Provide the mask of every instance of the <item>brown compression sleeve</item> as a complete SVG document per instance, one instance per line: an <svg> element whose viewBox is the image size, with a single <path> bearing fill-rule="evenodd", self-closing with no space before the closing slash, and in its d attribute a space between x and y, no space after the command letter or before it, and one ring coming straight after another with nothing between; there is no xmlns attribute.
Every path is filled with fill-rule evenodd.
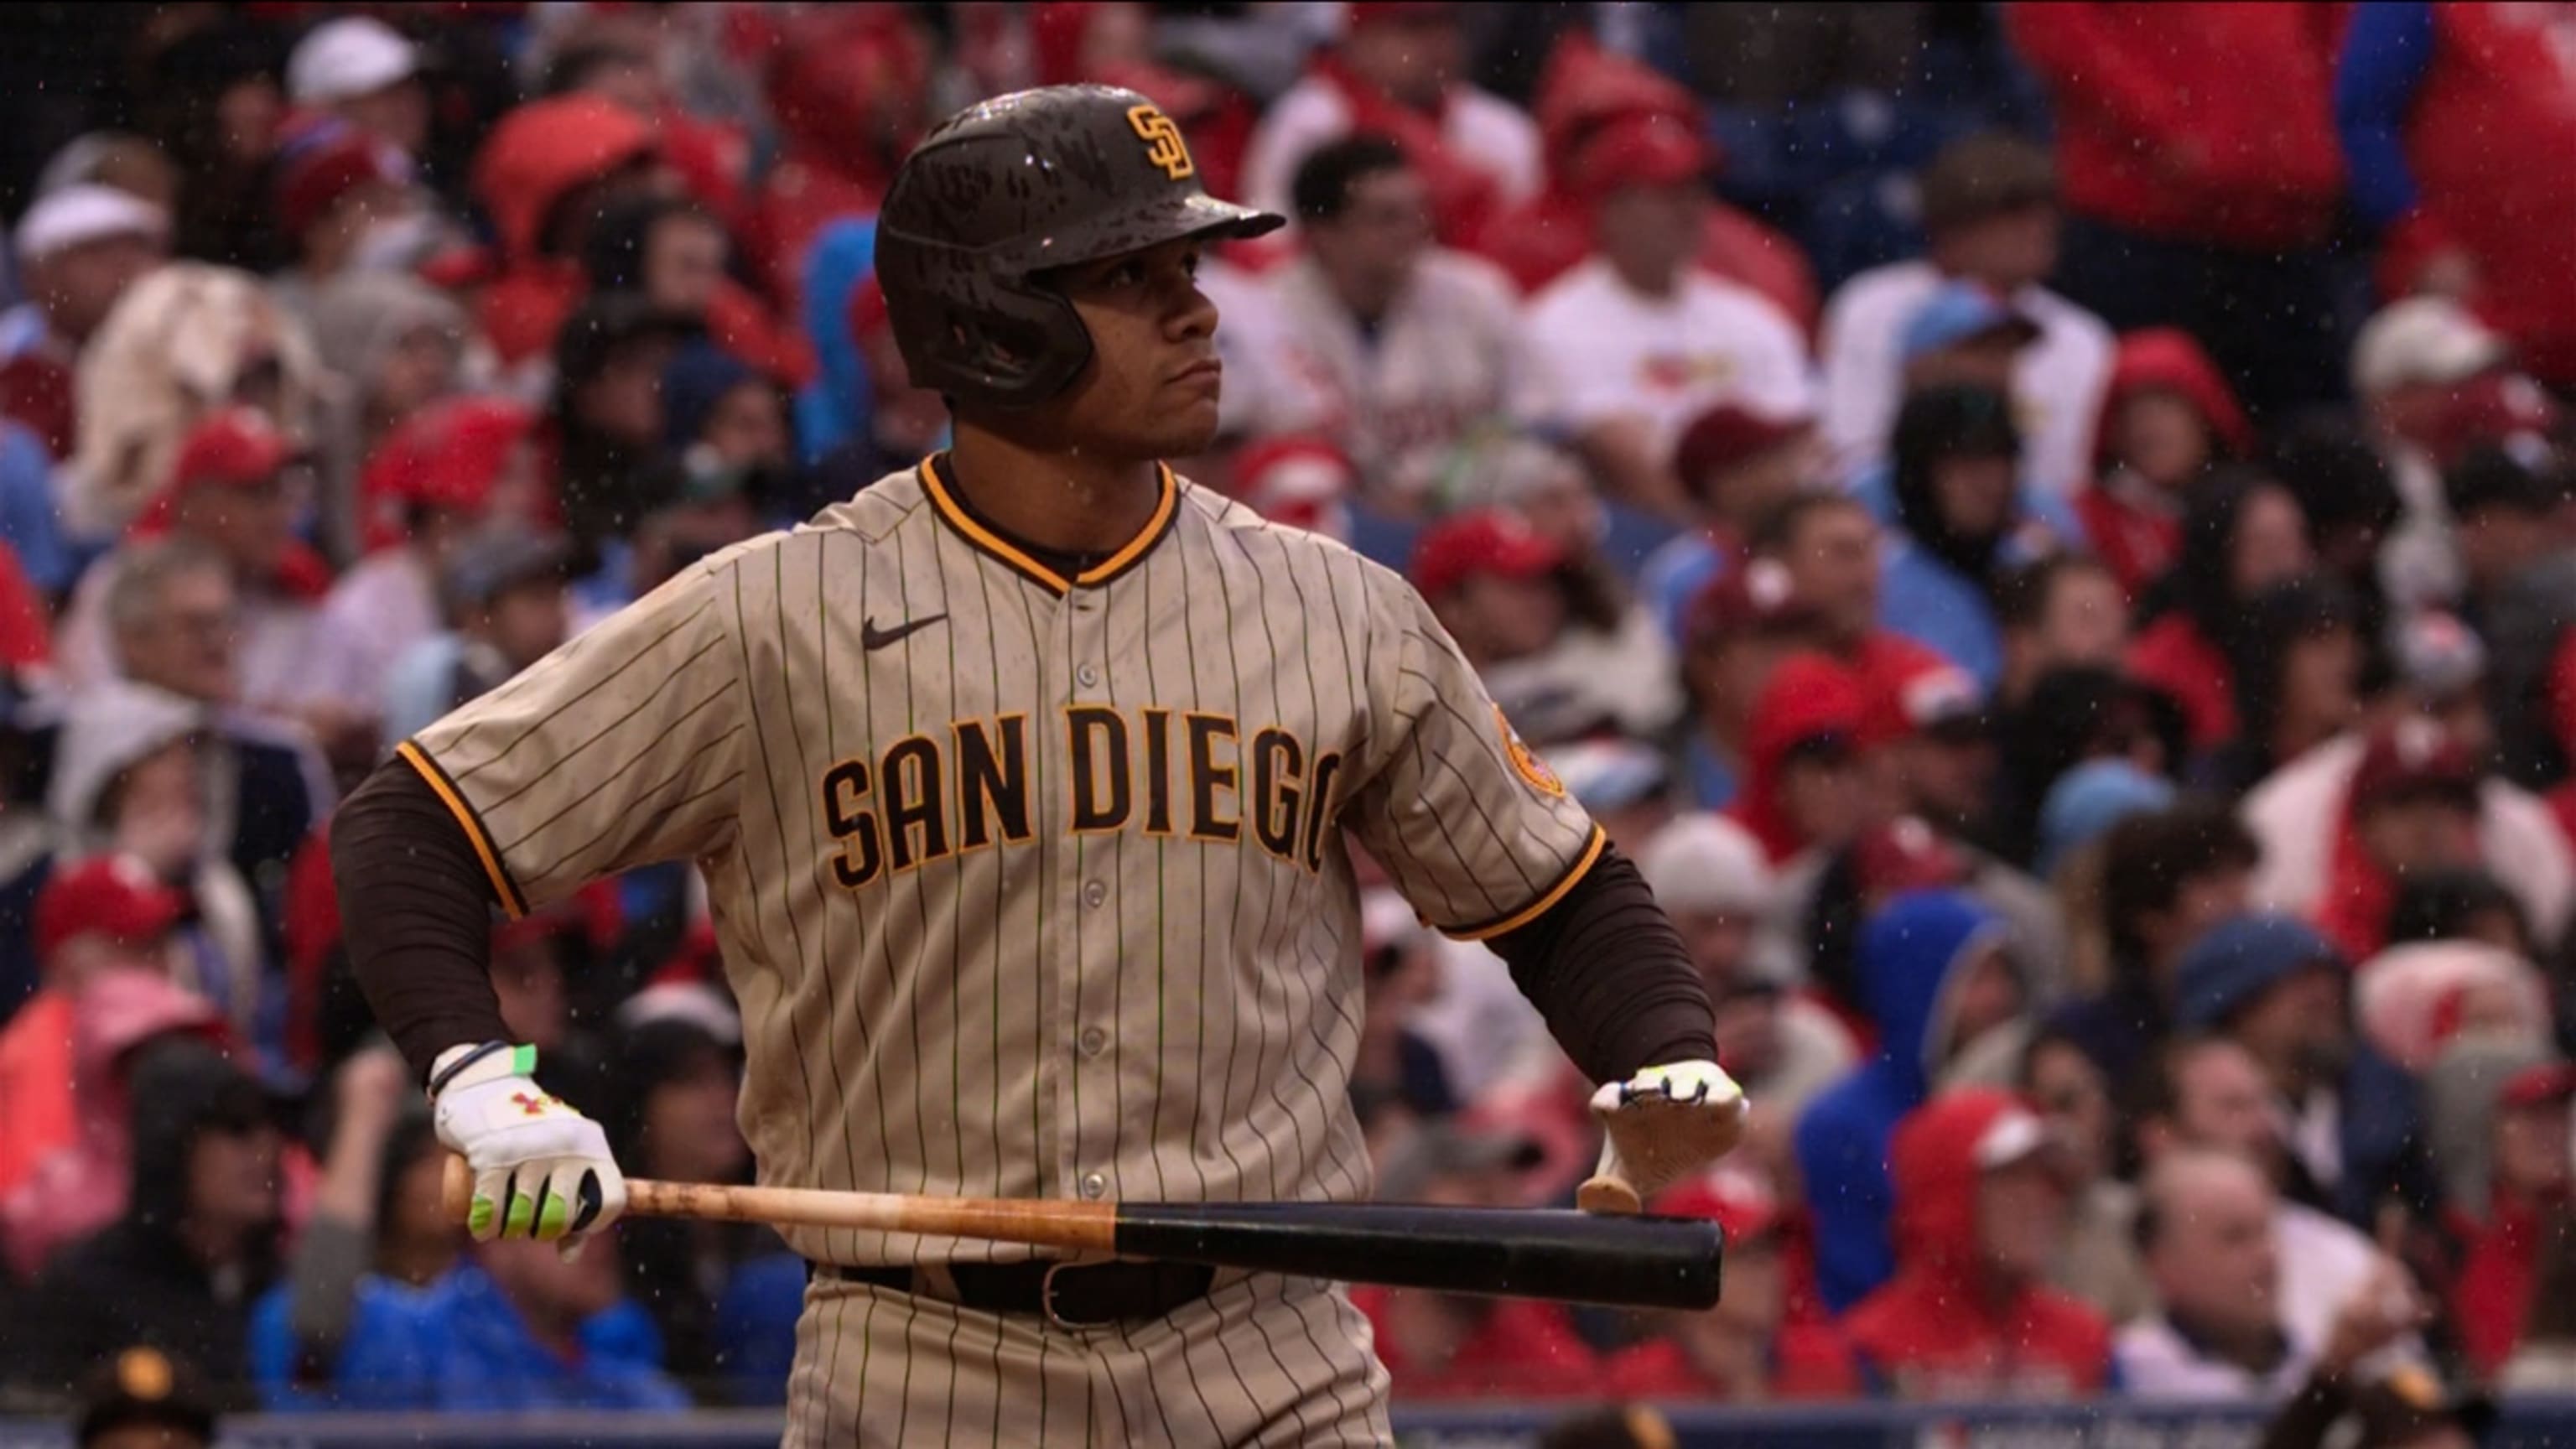
<svg viewBox="0 0 2576 1449"><path fill-rule="evenodd" d="M1595 1083L1625 1079L1644 1067L1686 1060L1716 1060L1713 1011L1697 969L1635 866L1607 845L1590 870L1555 905L1525 926L1485 943L1509 965L1515 985L1539 1008L1557 1041Z"/></svg>
<svg viewBox="0 0 2576 1449"><path fill-rule="evenodd" d="M452 1046L507 1038L489 975L493 889L472 844L452 813L412 766L398 758L379 767L340 807L331 824L329 845L351 969L374 1014L424 1082L436 1054Z"/></svg>

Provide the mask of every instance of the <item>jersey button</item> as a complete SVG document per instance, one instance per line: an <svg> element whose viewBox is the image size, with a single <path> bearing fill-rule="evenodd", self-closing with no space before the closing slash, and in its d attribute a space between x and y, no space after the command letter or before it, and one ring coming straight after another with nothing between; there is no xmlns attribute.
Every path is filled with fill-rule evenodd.
<svg viewBox="0 0 2576 1449"><path fill-rule="evenodd" d="M1083 1196L1090 1199L1100 1199L1105 1195L1107 1188L1106 1180L1102 1173L1095 1172L1084 1175L1079 1186Z"/></svg>
<svg viewBox="0 0 2576 1449"><path fill-rule="evenodd" d="M1083 890L1083 898L1087 906L1096 909L1102 906L1107 898L1107 890L1103 883L1095 880L1086 884Z"/></svg>
<svg viewBox="0 0 2576 1449"><path fill-rule="evenodd" d="M1099 681L1098 669L1089 664L1084 664L1077 669L1076 677L1079 684L1087 688L1096 687Z"/></svg>
<svg viewBox="0 0 2576 1449"><path fill-rule="evenodd" d="M1095 1058L1101 1055L1107 1045L1107 1035L1103 1029L1096 1027L1084 1029L1079 1038L1079 1048L1082 1055L1089 1058Z"/></svg>

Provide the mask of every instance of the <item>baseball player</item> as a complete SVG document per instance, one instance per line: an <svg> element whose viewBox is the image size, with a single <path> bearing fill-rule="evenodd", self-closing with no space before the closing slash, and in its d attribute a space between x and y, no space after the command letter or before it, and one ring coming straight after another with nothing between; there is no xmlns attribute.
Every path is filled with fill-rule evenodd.
<svg viewBox="0 0 2576 1449"><path fill-rule="evenodd" d="M1319 537L1270 525L1161 463L1205 448L1219 416L1214 311L1191 281L1201 248L1281 221L1207 196L1175 124L1137 93L1093 86L1035 90L982 103L940 126L900 168L880 217L877 267L912 378L950 399L955 445L793 529L714 554L505 685L412 738L342 809L331 842L358 980L431 1091L440 1138L474 1169L473 1232L576 1241L617 1217L625 1189L599 1128L537 1087L533 1049L508 1042L485 977L490 912L541 909L602 874L684 857L702 869L747 1040L740 1118L766 1184L966 1196L1187 1200L1365 1199L1371 1172L1346 1091L1362 1008L1350 832L1433 925L1492 944L1601 1092L1610 1141L1592 1199L1624 1208L1730 1144L1744 1104L1714 1060L1711 1013L1687 956L1634 870L1514 735L1422 602L1394 575ZM1385 1383L1363 1319L1329 1283L1164 1264L1034 1262L1024 1247L878 1232L793 1230L789 1242L813 1264L788 1399L786 1444L1113 1443L1386 1444Z"/></svg>

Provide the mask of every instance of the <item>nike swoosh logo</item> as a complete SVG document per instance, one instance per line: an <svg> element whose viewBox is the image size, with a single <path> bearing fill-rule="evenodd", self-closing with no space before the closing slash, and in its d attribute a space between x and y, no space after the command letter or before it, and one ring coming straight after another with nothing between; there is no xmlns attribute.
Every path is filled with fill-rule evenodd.
<svg viewBox="0 0 2576 1449"><path fill-rule="evenodd" d="M864 651L873 652L900 641L924 628L944 620L948 616L944 612L908 621L889 629L881 629L870 619L864 619L861 640Z"/></svg>

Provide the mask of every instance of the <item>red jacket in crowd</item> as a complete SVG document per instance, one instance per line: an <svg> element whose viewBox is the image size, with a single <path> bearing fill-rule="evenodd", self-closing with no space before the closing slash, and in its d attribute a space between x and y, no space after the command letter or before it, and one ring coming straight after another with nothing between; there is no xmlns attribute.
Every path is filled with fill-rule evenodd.
<svg viewBox="0 0 2576 1449"><path fill-rule="evenodd" d="M598 96L572 95L529 103L504 116L486 140L473 167L473 188L498 234L500 271L483 293L478 322L499 357L510 365L546 352L586 291L588 282L578 259L545 252L545 231L559 206L583 187L656 152L651 126L623 107Z"/></svg>
<svg viewBox="0 0 2576 1449"><path fill-rule="evenodd" d="M1843 1321L1844 1332L1865 1361L1905 1398L2044 1396L2063 1398L2098 1392L2105 1386L2110 1362L2110 1331L2093 1309L2038 1283L1999 1285L1979 1261L1980 1148L2001 1118L2029 1112L2013 1095L1990 1089L1967 1089L1934 1099L1901 1122L1889 1148L1898 1267L1895 1279L1856 1305Z"/></svg>
<svg viewBox="0 0 2576 1449"><path fill-rule="evenodd" d="M1484 1318L1442 1366L1410 1362L1391 1326L1391 1300L1396 1293L1424 1291L1365 1286L1352 1290L1352 1300L1371 1321L1376 1351L1409 1399L1532 1399L1589 1398L1600 1393L1599 1360L1573 1329L1561 1305L1530 1300L1496 1299L1483 1305Z"/></svg>
<svg viewBox="0 0 2576 1449"><path fill-rule="evenodd" d="M792 309L801 297L803 261L815 235L834 220L874 214L897 165L923 132L933 58L928 40L900 6L824 7L787 31L768 83L769 100L777 122L781 154L751 204L740 234L746 252L771 295Z"/></svg>
<svg viewBox="0 0 2576 1449"><path fill-rule="evenodd" d="M1533 293L1592 254L1594 198L1581 181L1599 169L1599 155L1587 155L1611 125L1626 120L1663 115L1681 122L1696 135L1703 121L1697 99L1685 88L1647 65L1603 50L1588 36L1573 30L1559 40L1542 75L1533 110L1542 133L1549 181L1546 191L1522 206L1494 213L1474 237L1473 248L1505 270L1526 293ZM1813 329L1820 306L1812 270L1796 243L1739 210L1712 199L1699 261L1702 268L1761 294L1806 330Z"/></svg>
<svg viewBox="0 0 2576 1449"><path fill-rule="evenodd" d="M2048 85L2055 104L2058 162L2066 199L2075 211L2132 231L2253 251L2301 249L2323 242L2334 223L2343 183L2341 148L2333 125L2332 92L2335 51L2348 9L2344 4L2250 3L2246 0L2158 0L2154 3L2032 3L2022 0L2005 8L2007 30L2020 52Z"/></svg>
<svg viewBox="0 0 2576 1449"><path fill-rule="evenodd" d="M2214 363L2189 333L2173 328L2148 328L2122 336L2094 430L2094 480L2075 498L2074 507L2094 552L2132 597L2164 574L2179 548L2183 501L2178 491L2162 488L2118 465L2117 423L2123 404L2145 392L2162 391L2180 395L2198 411L2212 443L2212 456L2248 457L2256 443L2246 416Z"/></svg>

